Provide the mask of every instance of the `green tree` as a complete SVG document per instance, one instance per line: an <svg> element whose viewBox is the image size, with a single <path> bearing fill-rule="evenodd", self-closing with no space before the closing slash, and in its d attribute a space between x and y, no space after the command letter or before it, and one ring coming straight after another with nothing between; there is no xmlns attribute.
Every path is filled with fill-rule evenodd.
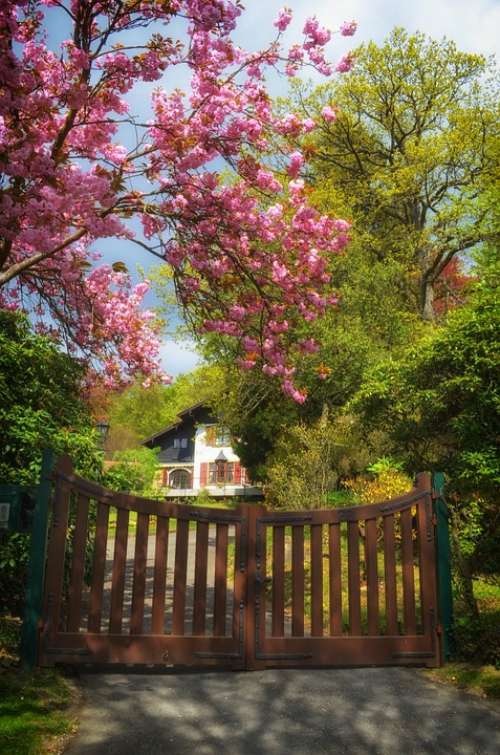
<svg viewBox="0 0 500 755"><path fill-rule="evenodd" d="M0 482L33 485L38 482L43 447L53 448L56 456L66 453L70 455L78 472L87 477L99 479L102 459L97 433L87 406L79 396L83 372L78 362L60 351L49 338L34 334L24 316L0 309ZM0 610L8 609L20 613L24 598L24 583L28 557L28 536L22 533L0 534Z"/></svg>
<svg viewBox="0 0 500 755"><path fill-rule="evenodd" d="M475 612L471 578L478 574L500 575L500 510L498 493L500 481L500 462L498 452L498 432L500 425L500 373L498 359L500 351L500 306L498 294L498 262L493 261L489 265L467 304L451 312L442 327L434 327L398 359L381 363L370 372L351 404L351 409L358 413L367 429L376 427L388 433L393 453L405 460L406 469L415 472L422 469L443 470L448 477L448 498L452 506L458 570L462 594L471 613Z"/></svg>
<svg viewBox="0 0 500 755"><path fill-rule="evenodd" d="M310 94L300 84L293 100L310 116L318 117L322 124L319 134L305 137L301 149L314 155L312 171L308 177L319 205L353 218L353 242L347 254L359 257L362 275L371 266L371 280L392 284L409 311L416 311L426 320L433 320L436 285L453 259L495 235L493 202L484 201L483 192L498 173L498 129L492 66L482 56L460 52L452 41L435 41L420 34L410 35L398 27L380 47L372 42L357 49L355 69L337 81L323 85ZM321 109L327 104L337 107L337 118L333 123L321 118Z"/></svg>
<svg viewBox="0 0 500 755"><path fill-rule="evenodd" d="M61 352L49 338L33 333L27 320L24 316L0 310L0 481L34 485L38 481L43 447L52 447L57 455L65 453L70 455L80 473L95 479L100 475L102 455L99 449L98 434L87 406L80 396L83 371L78 361Z"/></svg>

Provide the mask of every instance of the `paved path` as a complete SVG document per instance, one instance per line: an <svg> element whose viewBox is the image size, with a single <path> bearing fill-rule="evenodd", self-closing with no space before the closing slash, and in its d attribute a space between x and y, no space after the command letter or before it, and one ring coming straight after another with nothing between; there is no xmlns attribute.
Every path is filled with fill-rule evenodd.
<svg viewBox="0 0 500 755"><path fill-rule="evenodd" d="M82 677L88 701L83 710L80 733L68 751L69 755L318 755L322 753L364 755L408 755L419 754L500 755L500 711L483 701L445 686L428 682L418 670L370 668L358 670L273 670L249 673L219 672L139 675L103 674Z"/></svg>

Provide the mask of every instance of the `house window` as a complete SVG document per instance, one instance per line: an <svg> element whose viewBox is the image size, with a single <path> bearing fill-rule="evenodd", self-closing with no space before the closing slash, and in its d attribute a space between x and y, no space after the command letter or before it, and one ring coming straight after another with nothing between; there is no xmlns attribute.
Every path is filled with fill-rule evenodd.
<svg viewBox="0 0 500 755"><path fill-rule="evenodd" d="M182 448L184 449L188 447L188 438L183 437L185 438L174 438L173 447L176 448Z"/></svg>
<svg viewBox="0 0 500 755"><path fill-rule="evenodd" d="M217 461L209 464L209 483L212 484L231 483L234 479L234 464L230 462Z"/></svg>
<svg viewBox="0 0 500 755"><path fill-rule="evenodd" d="M217 425L207 427L206 433L206 445L212 447L231 447L231 436L229 430L223 426Z"/></svg>
<svg viewBox="0 0 500 755"><path fill-rule="evenodd" d="M170 474L169 484L171 488L180 489L187 489L191 487L191 477L190 473L186 470L180 469L175 469Z"/></svg>
<svg viewBox="0 0 500 755"><path fill-rule="evenodd" d="M217 426L216 430L215 439L215 445L219 447L229 447L231 444L231 437L229 431L225 428L221 426Z"/></svg>

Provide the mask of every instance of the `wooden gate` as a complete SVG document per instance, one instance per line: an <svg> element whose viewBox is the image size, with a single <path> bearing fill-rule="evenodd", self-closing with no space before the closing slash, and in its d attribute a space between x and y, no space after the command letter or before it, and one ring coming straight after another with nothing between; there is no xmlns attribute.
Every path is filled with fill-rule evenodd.
<svg viewBox="0 0 500 755"><path fill-rule="evenodd" d="M324 666L408 664L437 665L441 661L438 638L433 515L429 477L421 474L411 493L383 504L307 512L269 512L262 506L245 502L233 510L160 502L112 492L75 475L68 459L62 459L54 473L55 489L48 547L44 613L39 646L39 665L59 663L136 664L167 666L221 666L239 669L263 668L267 666Z"/></svg>

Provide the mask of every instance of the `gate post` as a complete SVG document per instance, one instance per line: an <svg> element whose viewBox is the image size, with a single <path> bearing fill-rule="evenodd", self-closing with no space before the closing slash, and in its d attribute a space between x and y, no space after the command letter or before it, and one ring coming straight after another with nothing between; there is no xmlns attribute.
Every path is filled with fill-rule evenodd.
<svg viewBox="0 0 500 755"><path fill-rule="evenodd" d="M25 599L25 605L21 637L21 657L23 668L32 669L37 662L39 623L42 613L48 526L49 504L51 489L51 475L54 463L54 457L52 449L44 449L43 453L40 480L36 494L36 502L33 517Z"/></svg>
<svg viewBox="0 0 500 755"><path fill-rule="evenodd" d="M453 625L453 605L451 571L451 558L449 528L449 517L448 508L444 498L444 475L441 471L433 474L433 494L436 522L437 573L439 610L440 621L443 629L442 640L442 647L444 660L449 660L454 648Z"/></svg>

